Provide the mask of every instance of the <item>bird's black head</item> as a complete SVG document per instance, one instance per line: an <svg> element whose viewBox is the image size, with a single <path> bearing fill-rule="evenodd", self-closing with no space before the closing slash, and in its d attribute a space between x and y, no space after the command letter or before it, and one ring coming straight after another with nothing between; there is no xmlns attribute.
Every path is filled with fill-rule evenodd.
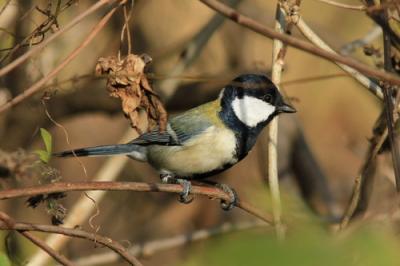
<svg viewBox="0 0 400 266"><path fill-rule="evenodd" d="M223 119L236 120L238 121L248 128L262 128L277 115L281 113L292 113L297 111L292 107L285 103L280 93L275 85L266 76L258 74L244 74L237 77L222 90L220 96L223 116Z"/></svg>

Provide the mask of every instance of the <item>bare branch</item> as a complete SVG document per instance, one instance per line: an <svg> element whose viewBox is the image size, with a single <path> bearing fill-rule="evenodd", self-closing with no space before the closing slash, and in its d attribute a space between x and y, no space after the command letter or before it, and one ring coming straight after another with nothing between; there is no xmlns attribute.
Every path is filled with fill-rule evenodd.
<svg viewBox="0 0 400 266"><path fill-rule="evenodd" d="M234 224L230 223L225 223L216 227L208 229L202 229L191 232L170 237L146 242L142 244L135 245L128 250L133 256L140 256L148 257L158 252L181 246L210 238L214 236L218 235L261 227L265 227L266 223L259 221L250 221L248 222L239 222ZM114 263L120 259L118 255L112 252L106 252L101 254L97 254L82 258L74 261L77 265L90 266L101 264L110 264Z"/></svg>
<svg viewBox="0 0 400 266"><path fill-rule="evenodd" d="M0 107L0 113L1 113L18 104L27 98L38 92L45 84L55 76L75 58L93 39L97 34L106 24L117 10L118 6L110 10L99 22L92 30L82 43L70 54L64 60L61 64L60 64L44 77L25 90L20 94L5 104ZM2 69L0 69L1 74ZM17 61L18 59L14 61L13 62Z"/></svg>
<svg viewBox="0 0 400 266"><path fill-rule="evenodd" d="M73 227L77 224L81 224L88 219L93 211L104 197L107 191L92 191L83 194L74 204L70 209L64 223L65 226ZM124 167L129 158L126 156L113 156L108 159L97 172L94 178L90 180L95 181L100 181L102 182L115 180ZM45 241L56 250L59 250L71 239L62 235L52 234ZM27 266L45 265L49 257L46 254L38 250L31 258ZM129 126L129 128L122 138L117 142L126 143L137 135ZM87 200L89 196L91 200ZM89 177L85 177L89 180Z"/></svg>
<svg viewBox="0 0 400 266"><path fill-rule="evenodd" d="M360 73L360 72L344 64L339 63L335 62L336 64L350 75L356 80L360 83L367 88L375 95L380 99L383 100L383 90L376 82ZM306 23L301 17L296 24L301 33L308 39L313 43L320 48L330 52L335 53L335 51L318 36Z"/></svg>
<svg viewBox="0 0 400 266"><path fill-rule="evenodd" d="M65 235L72 237L80 238L90 240L100 244L113 250L117 253L126 261L130 264L139 266L143 265L121 245L117 242L107 237L106 237L79 229L67 228L58 226L37 224L23 223L15 223L10 226L5 223L0 223L0 229L5 230L16 230L20 231L24 233L29 233L24 231L36 231L40 232L60 234ZM75 265L72 263L68 264L64 264L61 262L64 265Z"/></svg>
<svg viewBox="0 0 400 266"><path fill-rule="evenodd" d="M82 20L88 16L96 11L103 6L115 2L115 0L99 0L98 2L79 15L63 28L52 35L47 39L40 44L36 46L32 49L18 58L14 60L6 66L0 69L0 77L3 76L12 70L31 57L40 51L45 47L51 42L77 24Z"/></svg>
<svg viewBox="0 0 400 266"><path fill-rule="evenodd" d="M278 39L287 44L323 58L345 64L367 75L375 77L400 86L400 78L393 74L376 69L359 62L352 58L325 51L309 43L297 38L275 32L275 31L244 15L216 0L199 0L211 8L227 17L233 21L245 27L266 37Z"/></svg>
<svg viewBox="0 0 400 266"><path fill-rule="evenodd" d="M351 10L364 11L368 8L367 7L363 5L351 5L338 2L330 0L318 0L319 2L327 4L333 6L337 7Z"/></svg>
<svg viewBox="0 0 400 266"><path fill-rule="evenodd" d="M270 123L268 129L268 178L272 201L274 220L277 237L282 240L284 237L284 229L281 222L282 210L280 195L278 173L278 153L277 149L278 141L278 117L275 117ZM286 47L279 39L274 39L273 43L272 64L272 80L274 84L279 85L281 81L281 76L284 63L284 57L286 53ZM287 27L285 11L281 9L279 0L278 1L275 18L275 30L280 33L284 34Z"/></svg>
<svg viewBox="0 0 400 266"><path fill-rule="evenodd" d="M44 242L44 241L30 233L20 229L17 229L15 226L16 224L14 220L6 214L4 212L0 212L0 219L2 222L1 226L0 224L1 229L8 230L16 230L22 235L43 250L58 262L62 264L63 265L71 266L76 265L70 261L64 256L60 254L54 250Z"/></svg>
<svg viewBox="0 0 400 266"><path fill-rule="evenodd" d="M383 113L377 122L378 126L374 130L376 133L371 140L371 144L365 160L361 168L360 173L355 179L355 183L350 201L343 216L340 226L341 229L344 229L349 223L351 219L365 211L368 202L370 191L372 184L373 177L375 173L376 163L376 157L381 149L382 145L387 138L388 132L387 128L382 130L383 127L382 122L386 122L383 118Z"/></svg>
<svg viewBox="0 0 400 266"><path fill-rule="evenodd" d="M389 140L391 148L392 161L393 165L396 183L396 188L399 193L400 191L400 155L397 144L398 142L398 138L394 131L394 120L393 116L394 112L394 108L392 98L392 86L388 85L384 87L384 102L385 104L384 109L386 116L388 132ZM384 66L385 70L389 72L393 72L392 59L391 57L392 55L391 35L382 27L383 32L384 50ZM388 21L388 11L386 8L383 15L386 21ZM384 0L383 3L387 3Z"/></svg>
<svg viewBox="0 0 400 266"><path fill-rule="evenodd" d="M15 198L35 196L35 195L61 192L80 191L96 191L100 190L105 191L125 191L148 192L157 192L180 193L182 192L182 186L178 184L161 184L137 182L58 182L53 184L15 189L9 189L0 191L0 200ZM225 192L215 187L197 186L192 186L191 194L207 196L214 199L218 199L227 201L231 200L229 195ZM261 219L267 223L272 224L270 216L255 208L251 205L245 202L239 201L236 206L241 209Z"/></svg>

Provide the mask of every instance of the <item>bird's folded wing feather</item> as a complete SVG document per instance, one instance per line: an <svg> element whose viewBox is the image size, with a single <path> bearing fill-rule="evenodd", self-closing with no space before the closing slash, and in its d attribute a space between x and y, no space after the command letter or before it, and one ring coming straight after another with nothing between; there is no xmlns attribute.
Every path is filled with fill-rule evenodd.
<svg viewBox="0 0 400 266"><path fill-rule="evenodd" d="M180 115L173 117L169 122L166 130L162 132L157 128L149 132L145 133L141 135L137 138L128 143L142 146L151 145L179 146L189 139L199 134L205 130L213 124L208 120L195 109L193 109Z"/></svg>

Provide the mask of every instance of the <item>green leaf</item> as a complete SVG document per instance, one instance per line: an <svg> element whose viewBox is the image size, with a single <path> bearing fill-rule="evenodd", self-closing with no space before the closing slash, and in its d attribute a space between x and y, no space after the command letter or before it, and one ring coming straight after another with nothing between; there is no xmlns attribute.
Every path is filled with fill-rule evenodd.
<svg viewBox="0 0 400 266"><path fill-rule="evenodd" d="M44 128L40 128L40 130L41 136L44 142L46 149L46 150L50 155L52 152L52 137L50 133L45 129Z"/></svg>
<svg viewBox="0 0 400 266"><path fill-rule="evenodd" d="M36 153L39 157L40 160L44 163L48 163L50 159L51 155L51 154L44 150L37 150L33 152Z"/></svg>

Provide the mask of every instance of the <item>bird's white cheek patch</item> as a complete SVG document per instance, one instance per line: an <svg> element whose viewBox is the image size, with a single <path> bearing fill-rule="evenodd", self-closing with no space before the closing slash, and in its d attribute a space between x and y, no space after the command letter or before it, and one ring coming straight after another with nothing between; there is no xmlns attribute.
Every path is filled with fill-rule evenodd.
<svg viewBox="0 0 400 266"><path fill-rule="evenodd" d="M265 121L274 113L276 108L272 105L257 98L248 96L244 96L243 98L235 98L232 103L233 110L238 119L245 124L250 127L254 127L261 122Z"/></svg>

